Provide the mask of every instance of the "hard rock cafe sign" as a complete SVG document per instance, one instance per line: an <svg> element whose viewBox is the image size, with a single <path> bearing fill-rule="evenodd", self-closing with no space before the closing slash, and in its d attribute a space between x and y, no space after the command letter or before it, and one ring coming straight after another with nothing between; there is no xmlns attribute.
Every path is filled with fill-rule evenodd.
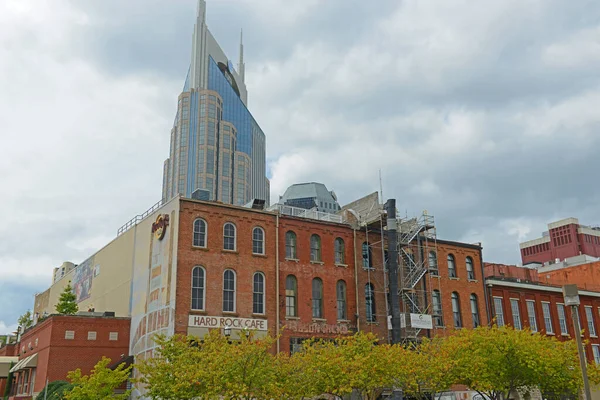
<svg viewBox="0 0 600 400"><path fill-rule="evenodd" d="M165 214L160 214L152 225L152 232L157 240L162 240L166 234L166 230L169 224L169 215Z"/></svg>

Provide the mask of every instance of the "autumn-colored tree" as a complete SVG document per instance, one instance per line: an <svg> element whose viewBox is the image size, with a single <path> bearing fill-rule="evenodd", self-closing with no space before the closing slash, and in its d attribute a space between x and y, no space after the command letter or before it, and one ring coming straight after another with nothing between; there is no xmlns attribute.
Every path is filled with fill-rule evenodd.
<svg viewBox="0 0 600 400"><path fill-rule="evenodd" d="M545 395L558 397L579 392L581 381L576 350L573 342L560 342L554 338L527 330L518 330L508 327L481 327L473 330L462 330L444 340L443 345L444 351L449 357L456 383L462 384L487 396L493 400L500 398L506 398L513 393L518 392L524 393L539 389Z"/></svg>
<svg viewBox="0 0 600 400"><path fill-rule="evenodd" d="M71 281L69 281L67 285L64 289L62 293L60 294L59 301L56 306L56 311L60 314L71 315L77 313L78 307L76 300L76 296L71 285Z"/></svg>
<svg viewBox="0 0 600 400"><path fill-rule="evenodd" d="M450 360L446 351L443 338L438 338L430 339L424 338L419 345L410 345L406 347L395 346L390 350L394 353L389 364L394 371L394 376L402 377L403 382L403 390L405 394L413 398L419 399L434 398L436 394L449 390L452 385L455 381L452 368L452 360ZM399 386L402 382L398 382L395 386Z"/></svg>
<svg viewBox="0 0 600 400"><path fill-rule="evenodd" d="M354 392L364 399L374 399L379 396L383 388L392 386L394 379L389 368L392 355L389 345L377 345L377 338L372 334L358 333L353 336L340 338L330 341L306 341L301 352L294 354L291 360L297 371L297 376L303 384L303 396L308 397L326 394L337 396L344 396Z"/></svg>
<svg viewBox="0 0 600 400"><path fill-rule="evenodd" d="M145 387L146 396L156 399L176 398L181 399L206 399L223 397L233 399L247 399L280 398L285 389L278 369L280 361L269 351L276 339L270 337L255 338L252 332L247 338L243 334L240 341L231 342L217 330L213 330L199 342L193 337L186 337L178 335L168 338L161 336L155 338L158 347L152 358L143 361L137 366L142 377L137 381Z"/></svg>
<svg viewBox="0 0 600 400"><path fill-rule="evenodd" d="M115 390L122 386L128 380L132 367L131 365L126 368L124 363L119 365L114 369L107 368L111 361L109 358L103 357L95 366L89 375L83 375L80 369L68 373L67 377L73 385L73 388L64 395L65 400L92 400L115 399L128 399L129 395L129 390L121 394L115 394Z"/></svg>

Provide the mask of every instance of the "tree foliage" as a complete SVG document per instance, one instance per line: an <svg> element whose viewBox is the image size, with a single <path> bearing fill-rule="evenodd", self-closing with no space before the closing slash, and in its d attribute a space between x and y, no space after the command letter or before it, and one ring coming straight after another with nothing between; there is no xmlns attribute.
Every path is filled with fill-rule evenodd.
<svg viewBox="0 0 600 400"><path fill-rule="evenodd" d="M255 338L251 335L231 344L218 330L211 331L199 344L190 336L156 337L158 347L153 356L137 365L141 377L138 381L144 388L148 397L155 399L296 399L318 398L322 395L342 397L351 395L367 400L378 398L385 389L402 388L405 394L414 399L425 400L458 384L464 385L494 400L506 398L517 392L524 393L539 389L547 400L572 397L581 390L582 382L575 343L571 341L565 342L537 333L509 328L482 327L472 330L461 330L445 338L423 339L420 344L400 345L379 344L375 335L362 333L332 340L310 340L305 342L301 351L291 355L273 355L274 338ZM600 384L600 369L590 363L588 372L591 382Z"/></svg>
<svg viewBox="0 0 600 400"><path fill-rule="evenodd" d="M26 312L18 318L18 324L22 329L22 331L24 331L28 328L32 326L33 324L32 314L30 310Z"/></svg>
<svg viewBox="0 0 600 400"><path fill-rule="evenodd" d="M111 361L109 358L103 357L95 366L89 375L83 375L80 369L75 370L68 373L67 377L73 385L73 388L65 394L65 400L90 400L113 399L128 399L129 395L129 390L122 394L115 394L115 390L125 384L129 377L132 366L125 367L125 364L120 364L113 370L107 367Z"/></svg>
<svg viewBox="0 0 600 400"><path fill-rule="evenodd" d="M56 306L56 311L60 314L70 315L74 314L78 312L78 306L76 300L76 296L71 285L71 281L69 281L67 285L64 289L62 293L60 294L59 301Z"/></svg>
<svg viewBox="0 0 600 400"><path fill-rule="evenodd" d="M43 388L36 398L36 400L61 400L65 399L65 394L73 388L73 386L70 382L59 380L61 381L56 381L50 382L47 386Z"/></svg>

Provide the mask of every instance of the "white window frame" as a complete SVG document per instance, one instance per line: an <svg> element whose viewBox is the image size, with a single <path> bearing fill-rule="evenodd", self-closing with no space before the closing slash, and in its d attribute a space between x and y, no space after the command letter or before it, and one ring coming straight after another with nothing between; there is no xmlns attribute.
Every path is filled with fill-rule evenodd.
<svg viewBox="0 0 600 400"><path fill-rule="evenodd" d="M207 247L208 237L208 225L206 221L202 218L196 218L193 223L192 245L194 247L205 248ZM199 245L195 243L195 237L196 233L201 234L201 232L196 232L196 221L200 221L204 222L204 239L203 243L199 244Z"/></svg>
<svg viewBox="0 0 600 400"><path fill-rule="evenodd" d="M263 315L266 314L266 279L265 275L261 272L255 272L253 275L252 284L253 292L252 290L253 296L253 314L259 315ZM254 310L254 295L256 294L260 294L260 292L256 292L255 289L254 285L255 277L257 276L261 276L262 278L262 311L258 312Z"/></svg>
<svg viewBox="0 0 600 400"><path fill-rule="evenodd" d="M593 313L593 307L591 306L584 306L585 313L587 322L589 335L592 337L597 337L597 335L594 322Z"/></svg>
<svg viewBox="0 0 600 400"><path fill-rule="evenodd" d="M73 340L75 337L75 331L73 330L66 330L65 333L65 339L68 340Z"/></svg>
<svg viewBox="0 0 600 400"><path fill-rule="evenodd" d="M109 341L117 341L118 339L118 332L110 332L109 335Z"/></svg>
<svg viewBox="0 0 600 400"><path fill-rule="evenodd" d="M232 269L227 269L223 272L222 285L223 290L222 305L222 311L225 312L235 313L237 309L237 276L236 272ZM225 274L230 270L233 274L234 285L233 286L233 310L225 310L225 303L224 299L225 289Z"/></svg>
<svg viewBox="0 0 600 400"><path fill-rule="evenodd" d="M264 255L265 253L265 232L263 228L261 227L254 227L252 233L252 252L253 254ZM257 230L262 234L262 238L260 241L260 248L261 246L260 252L255 252L255 248L254 244L256 240L254 236Z"/></svg>
<svg viewBox="0 0 600 400"><path fill-rule="evenodd" d="M561 335L567 336L569 335L568 331L568 327L566 317L566 311L565 307L563 303L558 303L556 304L557 308L557 312L559 323L559 324ZM561 316L561 309L562 311L562 319Z"/></svg>
<svg viewBox="0 0 600 400"><path fill-rule="evenodd" d="M514 329L521 330L522 330L523 327L521 319L520 308L520 303L519 299L515 298L510 298L509 301L510 299L511 312L513 320L513 325ZM516 309L515 307L516 304Z"/></svg>
<svg viewBox="0 0 600 400"><path fill-rule="evenodd" d="M206 308L206 278L207 274L206 273L206 269L201 266L197 265L192 268L191 281L191 285L190 289L191 291L191 295L190 299L191 303L190 306L191 310L204 311ZM194 272L196 268L200 269L203 274L203 285L198 288L202 290L202 308L193 308L194 304L193 299L194 301L193 290L195 289L194 284Z"/></svg>
<svg viewBox="0 0 600 400"><path fill-rule="evenodd" d="M600 364L600 345L596 344L592 344L592 351L594 359L594 360L597 365Z"/></svg>
<svg viewBox="0 0 600 400"><path fill-rule="evenodd" d="M544 321L545 331L546 329L546 334L554 334L554 331L552 322L551 307L551 303L546 301L542 301L542 308Z"/></svg>
<svg viewBox="0 0 600 400"><path fill-rule="evenodd" d="M468 280L476 280L475 270L474 265L474 261L472 257L468 256L465 259L465 263L466 267L467 275ZM469 268L470 265L470 270Z"/></svg>
<svg viewBox="0 0 600 400"><path fill-rule="evenodd" d="M345 242L341 237L337 237L334 241L334 258L335 264L340 265L345 265L346 262L345 257Z"/></svg>
<svg viewBox="0 0 600 400"><path fill-rule="evenodd" d="M87 341L88 340L96 340L97 338L97 332L95 331L88 331Z"/></svg>
<svg viewBox="0 0 600 400"><path fill-rule="evenodd" d="M503 297L499 297L495 296L494 298L493 296L494 306L494 312L496 319L496 323L498 327L503 327L506 323L504 316L503 301Z"/></svg>
<svg viewBox="0 0 600 400"><path fill-rule="evenodd" d="M237 228L235 224L231 222L226 222L223 226L223 249L227 251L237 251ZM233 249L226 249L225 246L225 237L226 239L225 232L225 228L228 224L233 226Z"/></svg>
<svg viewBox="0 0 600 400"><path fill-rule="evenodd" d="M538 332L537 320L536 315L536 309L535 311L536 301L534 300L526 300L526 305L528 316L529 325L532 332Z"/></svg>

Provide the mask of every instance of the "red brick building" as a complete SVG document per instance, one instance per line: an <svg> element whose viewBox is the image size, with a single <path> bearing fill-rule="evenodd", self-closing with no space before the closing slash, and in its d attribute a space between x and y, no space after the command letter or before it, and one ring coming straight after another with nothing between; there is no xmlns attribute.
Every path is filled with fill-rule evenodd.
<svg viewBox="0 0 600 400"><path fill-rule="evenodd" d="M549 263L554 263L557 259L559 260L584 254L595 257L600 257L600 228L582 225L581 226L576 218L569 218L548 224L548 231L543 233L542 237L521 243L520 248L521 256L523 264L536 263L540 264Z"/></svg>
<svg viewBox="0 0 600 400"><path fill-rule="evenodd" d="M387 239L379 231L355 226L339 218L321 215L322 219L247 208L218 203L181 199L180 204L177 250L177 264L175 332L202 336L212 328L232 327L232 338L238 338L245 325L261 334L282 335L277 347L279 351L292 351L307 338L316 337L331 338L359 330L373 332L386 341L388 337L388 319L387 272L383 261L387 250ZM402 308L405 313L433 314L434 328L417 331L418 336L443 334L456 327L469 327L489 323L481 257L481 246L440 240L436 240L424 254L414 256L426 263L427 271L414 289L419 312L403 302Z"/></svg>
<svg viewBox="0 0 600 400"><path fill-rule="evenodd" d="M13 375L12 393L10 399L32 399L45 387L47 381L66 380L67 372L80 368L84 374L89 374L94 366L104 355L114 361L121 359L123 355L127 355L129 350L129 342L130 320L126 318L118 318L106 316L60 315L52 315L47 318L22 334L17 351L19 360L11 369Z"/></svg>
<svg viewBox="0 0 600 400"><path fill-rule="evenodd" d="M561 340L573 339L574 331L573 316L571 307L565 306L561 285L573 282L564 282L553 285L540 283L537 271L521 267L495 264L486 264L486 284L489 290L492 307L492 315L499 326L508 325L520 329L528 328L535 332L556 337ZM600 329L600 292L589 291L579 289L581 304L578 309L580 325L584 332L585 339L588 343L586 349L586 354L589 360L600 364L600 340L598 336Z"/></svg>

